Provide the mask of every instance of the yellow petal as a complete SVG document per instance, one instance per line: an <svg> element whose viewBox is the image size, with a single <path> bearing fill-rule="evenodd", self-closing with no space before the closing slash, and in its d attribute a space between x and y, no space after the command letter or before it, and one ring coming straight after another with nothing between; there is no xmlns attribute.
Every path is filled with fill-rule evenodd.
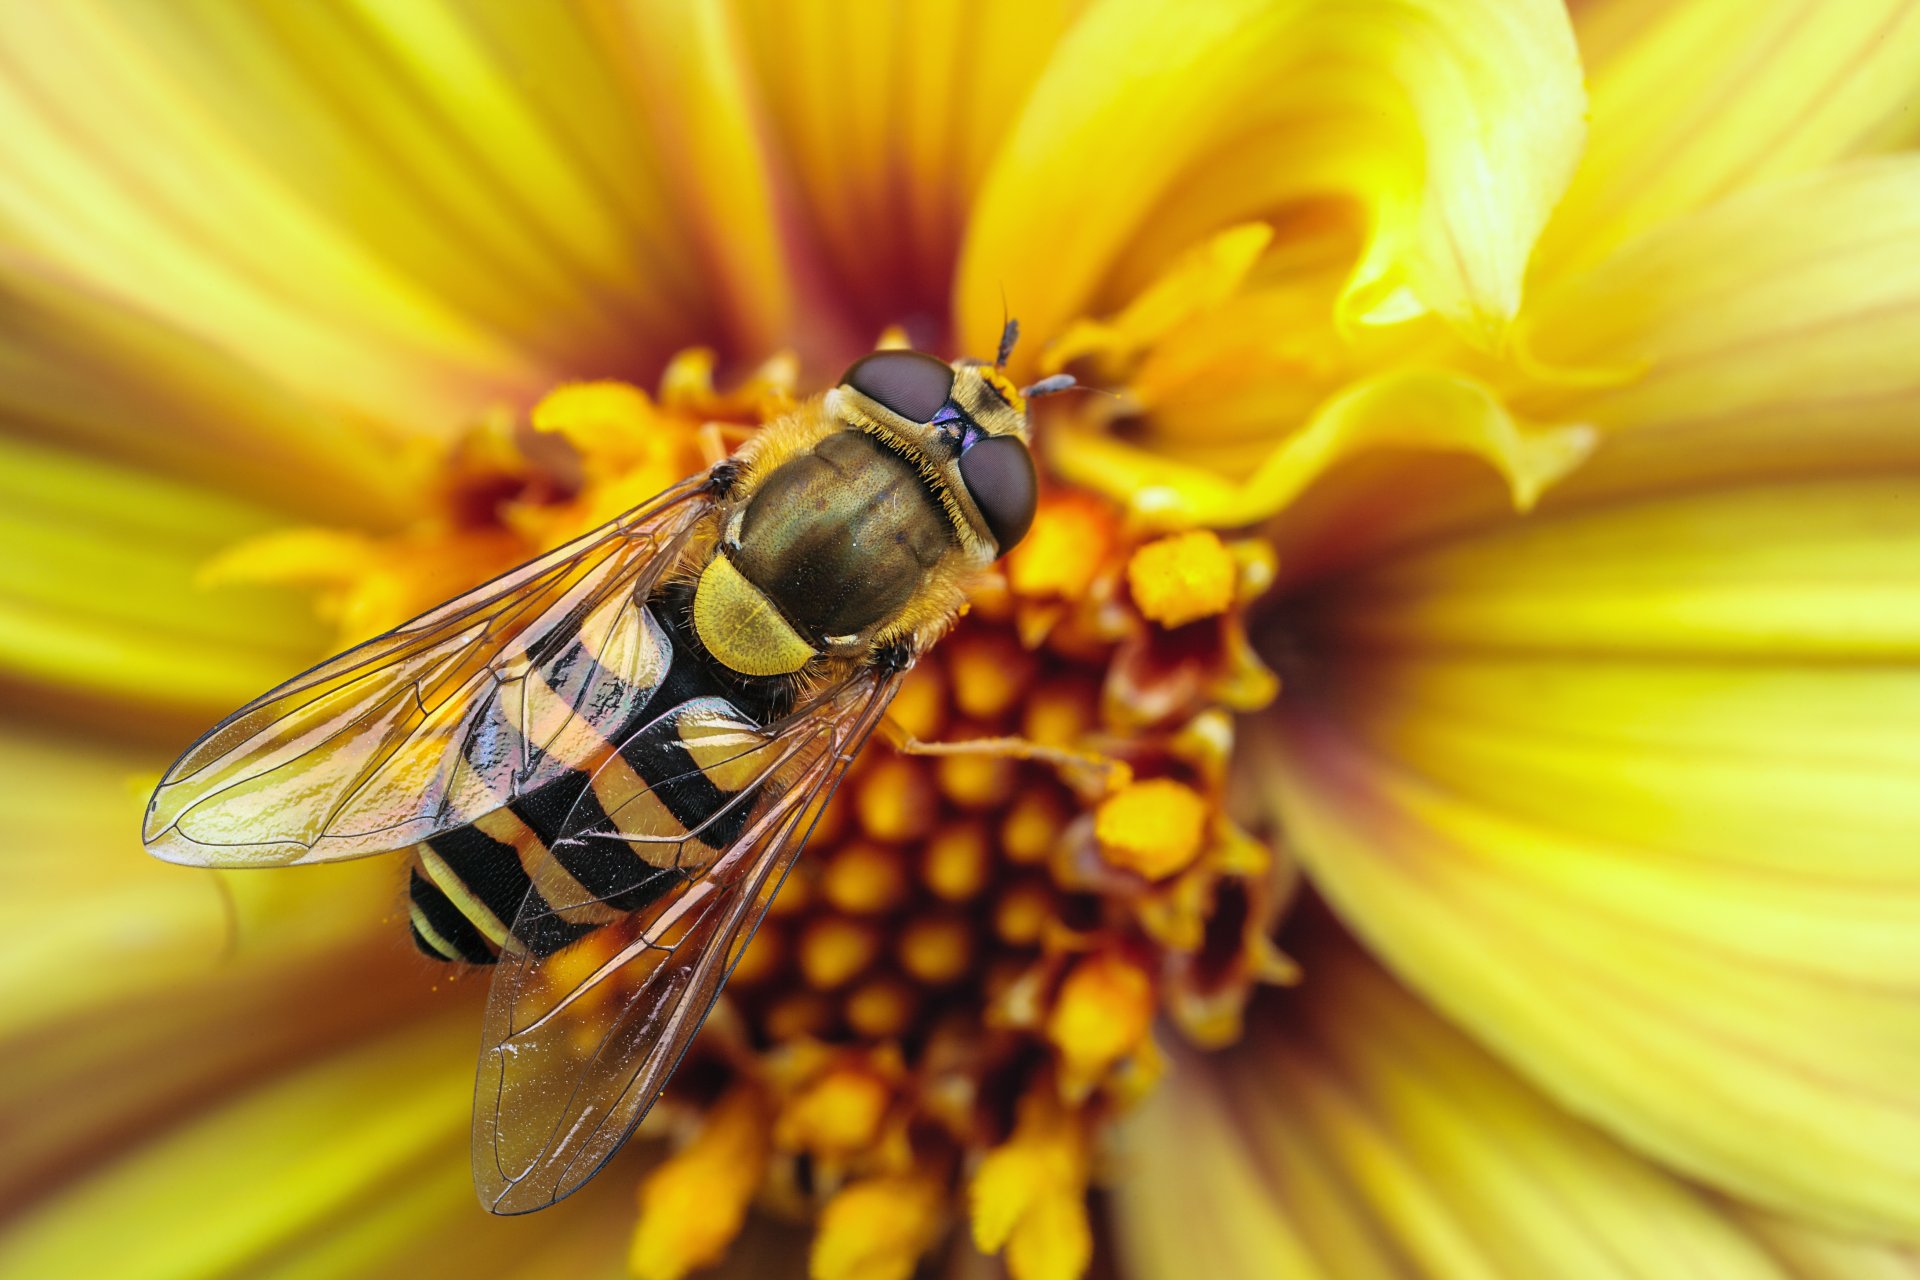
<svg viewBox="0 0 1920 1280"><path fill-rule="evenodd" d="M406 493L409 474L392 464L393 435L359 419L325 413L205 342L49 273L45 265L0 253L0 431L102 452L124 461L336 521L390 517Z"/></svg>
<svg viewBox="0 0 1920 1280"><path fill-rule="evenodd" d="M502 395L529 398L564 369L606 372L712 334L713 312L692 266L659 140L685 122L636 110L608 49L565 11L543 7L356 4L255 8L76 4L48 14L9 10L3 36L14 70L0 89L0 161L14 177L0 196L0 235L89 287L230 350L316 400L441 428Z"/></svg>
<svg viewBox="0 0 1920 1280"><path fill-rule="evenodd" d="M1298 859L1357 929L1406 980L1567 1104L1683 1171L1763 1203L1843 1225L1920 1237L1920 1009L1909 993L1920 977L1920 788L1920 516L1911 472L1706 490L1541 516L1403 555L1341 585L1298 632L1313 656L1290 685L1274 793Z"/></svg>
<svg viewBox="0 0 1920 1280"><path fill-rule="evenodd" d="M180 1111L111 1137L126 1149L88 1152L96 1164L68 1183L53 1177L32 1188L37 1198L0 1233L0 1269L19 1276L111 1275L146 1280L270 1273L292 1277L466 1274L521 1276L591 1274L579 1265L614 1258L631 1220L630 1185L616 1174L584 1192L566 1214L504 1219L484 1215L474 1204L467 1154L471 1083L471 1005L455 1013L315 1056L299 1069L265 1081L188 1097Z"/></svg>
<svg viewBox="0 0 1920 1280"><path fill-rule="evenodd" d="M1512 374L1491 384L1489 397L1518 422L1579 425L1594 445L1578 466L1542 494L1545 508L1606 497L1732 481L1920 465L1920 433L1911 428L1920 400L1911 352L1920 348L1920 260L1908 248L1920 235L1920 162L1905 156L1864 161L1776 184L1664 227L1587 275L1561 282L1523 316L1520 342L1552 373L1545 380ZM1300 486L1271 526L1286 576L1302 581L1405 545L1502 518L1513 507L1513 489L1489 483L1485 468L1430 452L1396 458L1376 453ZM1149 438L1153 451L1186 459L1195 428L1186 419ZM1096 440L1145 484L1180 472ZM1212 456L1194 451L1195 465L1217 476L1235 474ZM1243 478L1266 456L1237 441ZM1278 459L1299 447L1289 440L1270 452ZM1061 466L1077 465L1062 447Z"/></svg>
<svg viewBox="0 0 1920 1280"><path fill-rule="evenodd" d="M1913 1275L1904 1250L1821 1235L1818 1242L1857 1270L1805 1268L1782 1236L1817 1234L1728 1204L1653 1165L1564 1111L1392 982L1344 940L1316 936L1303 955L1311 980L1272 1005L1239 1048L1210 1058L1185 1057L1127 1128L1127 1172L1116 1182L1114 1223L1129 1273L1141 1280L1198 1275L1223 1277L1282 1276L1304 1280L1492 1280L1550 1276L1557 1280L1665 1280L1680 1273L1736 1280Z"/></svg>
<svg viewBox="0 0 1920 1280"><path fill-rule="evenodd" d="M1572 171L1581 142L1583 96L1570 25L1560 4L1232 2L1153 7L1113 0L1092 6L1058 47L985 182L961 259L956 302L960 346L989 351L1000 320L1001 291L1035 337L1052 337L1073 316L1103 309L1103 293L1133 244L1164 219L1193 228L1194 237L1316 197L1352 198L1363 208L1370 240L1349 282L1343 309L1353 321L1437 312L1480 343L1492 343L1518 305L1520 281L1534 237Z"/></svg>
<svg viewBox="0 0 1920 1280"><path fill-rule="evenodd" d="M1517 388L1511 402L1526 416L1594 423L1607 441L1556 500L1752 476L1780 476L1909 465L1920 459L1920 435L1911 428L1920 397L1912 353L1920 343L1920 260L1910 249L1920 232L1920 159L1904 156L1856 163L1772 186L1664 227L1596 270L1554 289L1526 321L1529 347L1550 366L1636 368L1643 373L1603 385Z"/></svg>
<svg viewBox="0 0 1920 1280"><path fill-rule="evenodd" d="M1741 0L1691 0L1681 3L1607 2L1574 6L1581 46L1590 70L1591 124L1588 154L1540 244L1539 270L1556 275L1593 265L1635 236L1739 189L1895 144L1912 136L1914 85L1920 74L1920 16L1903 0L1798 0L1758 5Z"/></svg>
<svg viewBox="0 0 1920 1280"><path fill-rule="evenodd" d="M158 710L195 721L229 710L300 669L319 649L318 632L297 601L260 592L203 590L196 580L201 566L229 543L266 527L272 516L253 505L142 471L0 437L0 525L10 552L0 562L0 667L17 679L97 700L113 699L120 716Z"/></svg>
<svg viewBox="0 0 1920 1280"><path fill-rule="evenodd" d="M1179 462L1104 433L1066 429L1048 435L1048 456L1058 474L1130 504L1136 512L1167 525L1239 526L1257 522L1280 512L1338 464L1372 453L1462 453L1489 463L1506 481L1514 506L1524 510L1587 457L1594 434L1582 425L1533 427L1518 422L1483 385L1457 375L1430 371L1387 373L1357 384L1321 407L1304 427L1273 445L1255 469L1229 477L1203 465Z"/></svg>

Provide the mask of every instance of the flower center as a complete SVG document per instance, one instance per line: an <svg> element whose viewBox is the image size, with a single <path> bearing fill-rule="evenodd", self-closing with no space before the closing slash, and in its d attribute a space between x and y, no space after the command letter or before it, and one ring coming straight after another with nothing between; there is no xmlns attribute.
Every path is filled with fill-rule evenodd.
<svg viewBox="0 0 1920 1280"><path fill-rule="evenodd" d="M645 1179L631 1263L642 1277L677 1277L721 1257L756 1196L817 1218L813 1275L905 1274L959 1216L984 1250L1004 1250L1017 1280L1067 1280L1086 1266L1090 1237L1084 1199L1103 1128L1161 1072L1152 1030L1161 1017L1203 1045L1232 1040L1253 984L1292 976L1267 939L1283 901L1271 854L1227 819L1222 802L1235 713L1264 704L1276 687L1247 644L1240 609L1271 577L1270 551L1199 532L1149 539L1134 535L1105 500L1056 485L1045 491L1030 535L973 593L967 615L911 672L880 733L855 762L656 1114L679 1144ZM792 404L792 365L776 361L724 395L711 384L711 359L696 353L676 360L657 396L608 382L560 388L520 423L505 415L476 426L446 457L430 512L397 538L348 540L329 579L259 543L237 556L254 576L320 582L334 616L358 631L386 626L630 507L712 461Z"/></svg>

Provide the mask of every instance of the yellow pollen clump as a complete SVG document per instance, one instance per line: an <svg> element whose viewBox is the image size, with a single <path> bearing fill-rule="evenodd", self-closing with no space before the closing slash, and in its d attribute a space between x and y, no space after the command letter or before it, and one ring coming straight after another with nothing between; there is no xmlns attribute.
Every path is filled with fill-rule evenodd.
<svg viewBox="0 0 1920 1280"><path fill-rule="evenodd" d="M870 925L840 917L820 917L808 923L800 939L798 956L801 970L807 982L815 988L826 990L841 986L867 968L879 950L879 937Z"/></svg>
<svg viewBox="0 0 1920 1280"><path fill-rule="evenodd" d="M1062 1085L1068 1096L1084 1096L1112 1065L1141 1045L1146 1038L1154 1011L1154 989L1146 972L1130 961L1113 954L1097 954L1077 963L1062 985L1046 1024L1047 1037L1059 1052L1064 1066Z"/></svg>
<svg viewBox="0 0 1920 1280"><path fill-rule="evenodd" d="M938 815L936 793L928 773L911 760L899 757L882 757L855 782L855 807L861 828L875 839L901 844L929 834Z"/></svg>
<svg viewBox="0 0 1920 1280"><path fill-rule="evenodd" d="M1204 842L1208 813L1207 802L1190 787L1170 779L1151 779L1130 784L1103 801L1096 812L1095 833L1105 859L1155 881L1185 869L1198 856Z"/></svg>
<svg viewBox="0 0 1920 1280"><path fill-rule="evenodd" d="M844 1013L848 1024L859 1034L878 1039L896 1036L904 1032L916 1013L916 1000L912 989L897 979L883 977L870 980L857 987L846 999Z"/></svg>
<svg viewBox="0 0 1920 1280"><path fill-rule="evenodd" d="M940 985L955 981L966 974L973 959L973 933L965 920L953 917L928 917L914 919L901 934L898 945L900 964L912 977L931 985Z"/></svg>
<svg viewBox="0 0 1920 1280"><path fill-rule="evenodd" d="M639 1280L678 1280L695 1270L718 1262L742 1228L751 1199L760 1182L768 1152L769 1115L756 1090L738 1085L707 1110L705 1123L692 1143L657 1166L642 1183L638 1194L640 1217L629 1251L629 1270Z"/></svg>
<svg viewBox="0 0 1920 1280"><path fill-rule="evenodd" d="M1017 594L1032 597L1055 597L1075 601L1084 598L1110 550L1115 534L1113 516L1100 501L1077 494L1060 494L1041 501L1027 536L1007 558L1008 580Z"/></svg>
<svg viewBox="0 0 1920 1280"><path fill-rule="evenodd" d="M1234 557L1217 535L1208 530L1198 530L1149 542L1134 552L1127 566L1128 585L1135 603L1145 617L1170 628L1222 613L1233 603L1237 575Z"/></svg>
<svg viewBox="0 0 1920 1280"><path fill-rule="evenodd" d="M843 1067L826 1072L795 1096L781 1113L774 1137L785 1150L803 1149L822 1156L849 1156L873 1144L892 1100L892 1091L887 1083L869 1071L854 1067Z"/></svg>
<svg viewBox="0 0 1920 1280"><path fill-rule="evenodd" d="M946 1197L945 1182L921 1172L873 1177L849 1185L837 1192L822 1210L809 1261L809 1280L909 1280L923 1252L933 1244L940 1233Z"/></svg>
<svg viewBox="0 0 1920 1280"><path fill-rule="evenodd" d="M985 887L991 871L992 852L986 831L977 823L969 822L944 827L929 840L925 849L922 877L929 890L946 901L961 902L977 896Z"/></svg>
<svg viewBox="0 0 1920 1280"><path fill-rule="evenodd" d="M854 914L878 914L897 906L904 898L908 888L905 868L899 855L884 847L864 842L856 842L842 847L828 860L820 875L819 888L826 901L840 910Z"/></svg>
<svg viewBox="0 0 1920 1280"><path fill-rule="evenodd" d="M1003 805L1014 789L1016 773L1014 762L1006 757L981 754L958 754L939 757L936 762L936 777L941 792L954 803L964 808L981 809L994 808Z"/></svg>

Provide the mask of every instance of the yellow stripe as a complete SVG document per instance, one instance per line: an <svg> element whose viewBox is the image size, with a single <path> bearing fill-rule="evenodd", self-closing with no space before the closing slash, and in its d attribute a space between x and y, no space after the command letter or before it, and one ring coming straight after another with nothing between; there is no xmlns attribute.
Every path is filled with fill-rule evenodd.
<svg viewBox="0 0 1920 1280"><path fill-rule="evenodd" d="M737 793L759 781L779 755L779 745L749 725L730 718L709 715L689 714L681 717L677 726L681 744L712 784L722 792Z"/></svg>
<svg viewBox="0 0 1920 1280"><path fill-rule="evenodd" d="M423 870L428 878L478 930L502 950L521 950L505 926L488 907L471 893L465 884L430 846L422 845L415 848Z"/></svg>
<svg viewBox="0 0 1920 1280"><path fill-rule="evenodd" d="M536 834L509 809L503 808L478 818L473 825L484 834L514 849L523 869L542 897L562 919L574 924L603 925L621 918L621 914L599 902L591 892L569 873L556 857L552 856Z"/></svg>
<svg viewBox="0 0 1920 1280"><path fill-rule="evenodd" d="M673 842L658 840L628 843L636 856L655 867L704 868L717 853L689 833L662 801L617 751L601 766L592 783L596 797L618 832L673 837Z"/></svg>
<svg viewBox="0 0 1920 1280"><path fill-rule="evenodd" d="M431 924L418 904L410 904L410 919L414 928L433 950L443 958L450 961L463 961L464 957L438 933Z"/></svg>

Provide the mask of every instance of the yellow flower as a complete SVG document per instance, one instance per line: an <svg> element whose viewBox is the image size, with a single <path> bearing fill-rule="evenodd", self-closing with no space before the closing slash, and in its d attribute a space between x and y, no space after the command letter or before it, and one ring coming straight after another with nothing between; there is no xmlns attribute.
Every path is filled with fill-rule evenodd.
<svg viewBox="0 0 1920 1280"><path fill-rule="evenodd" d="M994 1250L1017 1280L1070 1280L1092 1265L1165 1276L1828 1277L1911 1274L1920 1240L1920 430L1920 167L1920 13L1894 0L1356 0L809 7L764 1L143 6L101 0L0 11L0 488L9 543L0 590L5 929L0 1275L682 1275L717 1261L741 1274L888 1277ZM880 335L951 355L990 352L1005 307L1023 323L1016 378L1069 370L1096 391L1038 404L1046 492L1034 527L895 704L895 729L947 754L866 751L638 1149L577 1198L532 1219L493 1220L474 1205L465 1162L480 981L412 955L392 862L216 876L148 862L136 843L145 789L191 735L294 669L638 502L822 387ZM1052 750L983 755L966 741L1005 737Z"/></svg>

